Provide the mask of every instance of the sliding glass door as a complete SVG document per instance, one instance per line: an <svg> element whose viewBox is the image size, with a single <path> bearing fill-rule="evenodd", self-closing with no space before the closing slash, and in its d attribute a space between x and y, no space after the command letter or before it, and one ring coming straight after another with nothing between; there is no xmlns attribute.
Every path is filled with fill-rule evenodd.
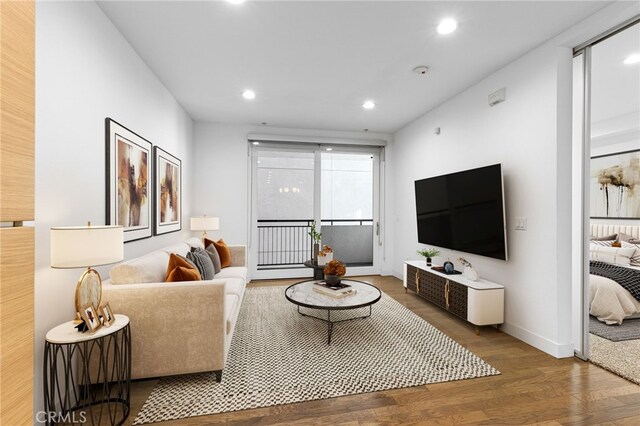
<svg viewBox="0 0 640 426"><path fill-rule="evenodd" d="M312 258L313 244L309 232L313 223L322 234L322 244L333 248L335 258L347 264L348 275L378 274L379 223L378 148L306 147L302 146L253 145L251 151L252 174L250 260L253 279L265 279L295 277L312 277L313 270L304 266L304 262Z"/></svg>

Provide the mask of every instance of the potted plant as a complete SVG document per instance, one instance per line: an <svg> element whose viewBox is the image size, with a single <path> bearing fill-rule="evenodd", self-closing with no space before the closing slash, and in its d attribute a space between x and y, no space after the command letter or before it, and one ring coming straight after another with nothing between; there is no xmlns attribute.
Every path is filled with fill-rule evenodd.
<svg viewBox="0 0 640 426"><path fill-rule="evenodd" d="M431 266L432 262L432 258L439 255L440 251L436 249L432 248L428 249L417 250L417 253L422 256L426 258L426 264L427 266Z"/></svg>
<svg viewBox="0 0 640 426"><path fill-rule="evenodd" d="M321 238L322 233L316 230L316 222L313 220L310 226L310 230L307 234L311 236L313 243L313 250L312 259L313 263L317 265L319 249Z"/></svg>
<svg viewBox="0 0 640 426"><path fill-rule="evenodd" d="M325 278L326 283L330 285L335 285L340 283L341 279L346 273L346 268L344 264L337 260L333 260L328 262L324 268L324 272Z"/></svg>

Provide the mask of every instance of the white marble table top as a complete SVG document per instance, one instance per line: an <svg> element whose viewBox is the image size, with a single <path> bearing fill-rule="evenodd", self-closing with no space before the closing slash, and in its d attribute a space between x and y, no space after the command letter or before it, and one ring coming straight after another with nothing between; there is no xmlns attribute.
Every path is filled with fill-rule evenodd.
<svg viewBox="0 0 640 426"><path fill-rule="evenodd" d="M72 320L57 326L50 330L46 335L46 339L49 343L60 344L71 344L95 339L117 332L126 326L129 322L129 318L125 315L115 314L115 320L109 327L101 326L94 334L87 331L83 333L74 328L76 325Z"/></svg>
<svg viewBox="0 0 640 426"><path fill-rule="evenodd" d="M381 293L379 289L372 285L364 282L346 279L341 279L342 283L350 285L356 290L356 294L347 296L339 299L324 295L313 290L313 284L323 281L321 280L314 280L304 281L293 285L287 288L285 293L288 299L293 303L304 306L322 309L351 309L357 307L369 305L376 302L381 297Z"/></svg>

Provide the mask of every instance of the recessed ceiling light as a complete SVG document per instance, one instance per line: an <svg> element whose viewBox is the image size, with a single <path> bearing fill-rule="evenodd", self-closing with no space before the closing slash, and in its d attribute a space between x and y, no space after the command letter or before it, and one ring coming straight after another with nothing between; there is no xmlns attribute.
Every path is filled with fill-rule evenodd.
<svg viewBox="0 0 640 426"><path fill-rule="evenodd" d="M242 96L246 99L250 100L255 98L256 96L255 92L251 90L245 90L242 92Z"/></svg>
<svg viewBox="0 0 640 426"><path fill-rule="evenodd" d="M623 63L629 65L629 64L633 64L640 63L640 54L631 54L624 59Z"/></svg>
<svg viewBox="0 0 640 426"><path fill-rule="evenodd" d="M363 108L368 109L372 109L374 108L376 104L371 100L366 100L362 105Z"/></svg>
<svg viewBox="0 0 640 426"><path fill-rule="evenodd" d="M326 151L331 151L334 149L330 148L326 148Z"/></svg>
<svg viewBox="0 0 640 426"><path fill-rule="evenodd" d="M253 141L252 144L254 145L258 145L261 144L257 141Z"/></svg>
<svg viewBox="0 0 640 426"><path fill-rule="evenodd" d="M437 28L438 33L441 34L446 35L444 34L449 34L456 30L457 26L457 22L454 19L448 18L442 20L439 24Z"/></svg>
<svg viewBox="0 0 640 426"><path fill-rule="evenodd" d="M225 0L229 3L234 4L240 4L244 3L245 0Z"/></svg>

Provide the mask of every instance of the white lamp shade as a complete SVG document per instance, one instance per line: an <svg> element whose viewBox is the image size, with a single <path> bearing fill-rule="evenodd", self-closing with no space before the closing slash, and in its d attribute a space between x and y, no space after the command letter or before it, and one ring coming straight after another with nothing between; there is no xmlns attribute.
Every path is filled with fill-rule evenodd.
<svg viewBox="0 0 640 426"><path fill-rule="evenodd" d="M95 266L118 262L123 259L123 244L124 235L122 226L84 226L80 227L61 227L51 228L51 268L75 268Z"/></svg>
<svg viewBox="0 0 640 426"><path fill-rule="evenodd" d="M205 216L203 217L191 217L190 228L193 231L202 231L219 230L219 217L209 217Z"/></svg>

